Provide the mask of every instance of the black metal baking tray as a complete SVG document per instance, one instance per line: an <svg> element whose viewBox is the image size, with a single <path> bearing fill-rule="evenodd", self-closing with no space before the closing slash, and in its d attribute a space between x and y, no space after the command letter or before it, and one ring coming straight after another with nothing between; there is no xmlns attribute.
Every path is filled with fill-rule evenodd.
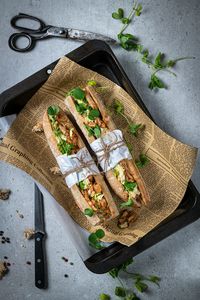
<svg viewBox="0 0 200 300"><path fill-rule="evenodd" d="M87 268L94 273L103 273L107 272L114 267L124 262L129 258L133 257L185 226L197 220L200 216L200 195L192 182L190 181L183 199L179 206L172 215L171 215L154 229L133 245L129 247L123 245L117 242L91 256L91 257L84 261ZM137 92L128 78L111 49L106 43L98 40L94 40L87 43L66 55L68 57L83 66L93 70L103 75L119 85L124 89L135 99L137 103L152 120L152 118ZM4 92L0 96L0 117L19 112L37 90L47 79L49 75L47 70L52 70L58 61L56 61L14 86Z"/></svg>

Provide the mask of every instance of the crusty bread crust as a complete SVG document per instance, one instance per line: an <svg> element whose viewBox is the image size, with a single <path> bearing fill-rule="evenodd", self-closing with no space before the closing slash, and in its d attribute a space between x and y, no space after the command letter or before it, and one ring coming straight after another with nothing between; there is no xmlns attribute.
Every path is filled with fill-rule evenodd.
<svg viewBox="0 0 200 300"><path fill-rule="evenodd" d="M47 112L45 112L43 118L43 126L45 135L49 146L52 152L55 157L56 157L62 154L61 153L58 148L57 146L57 142L54 134L53 133ZM95 177L96 181L100 183L104 194L108 203L109 207L111 211L111 218L109 219L115 218L119 213L115 203L114 202L111 195L109 190L102 177L102 175L95 175ZM80 210L84 213L84 209L89 208L89 205L81 193L77 185L76 184L70 188L71 191L76 203ZM100 223L101 221L99 217L95 214L93 217L86 216L88 220L92 225L96 225ZM62 120L63 118L66 122L66 123L74 127L64 112L60 108L60 112L62 115ZM74 129L76 134L78 137L78 144L80 148L86 147L85 146L81 138L75 129Z"/></svg>

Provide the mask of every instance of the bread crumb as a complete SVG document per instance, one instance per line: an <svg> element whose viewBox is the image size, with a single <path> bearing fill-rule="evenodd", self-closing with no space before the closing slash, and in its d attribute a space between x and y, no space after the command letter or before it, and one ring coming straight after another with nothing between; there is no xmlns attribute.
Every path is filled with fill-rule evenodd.
<svg viewBox="0 0 200 300"><path fill-rule="evenodd" d="M8 270L5 262L1 261L0 262L0 280L4 277Z"/></svg>
<svg viewBox="0 0 200 300"><path fill-rule="evenodd" d="M24 230L24 238L28 240L32 239L34 237L35 233L36 232L32 229L28 228Z"/></svg>
<svg viewBox="0 0 200 300"><path fill-rule="evenodd" d="M43 131L43 126L41 122L38 123L32 128L32 132L38 133L42 133L44 130Z"/></svg>
<svg viewBox="0 0 200 300"><path fill-rule="evenodd" d="M7 200L8 199L11 192L9 189L0 189L0 199L3 200Z"/></svg>
<svg viewBox="0 0 200 300"><path fill-rule="evenodd" d="M62 174L59 168L60 167L55 166L55 167L50 168L50 172L54 175L61 175Z"/></svg>

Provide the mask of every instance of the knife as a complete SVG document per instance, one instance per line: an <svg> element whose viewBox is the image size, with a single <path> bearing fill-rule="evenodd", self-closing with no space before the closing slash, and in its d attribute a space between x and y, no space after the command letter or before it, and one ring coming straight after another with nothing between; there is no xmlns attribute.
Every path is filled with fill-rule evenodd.
<svg viewBox="0 0 200 300"><path fill-rule="evenodd" d="M47 287L47 269L45 250L45 244L44 244L46 236L45 230L44 217L44 212L43 195L35 183L35 285L37 288L44 289Z"/></svg>

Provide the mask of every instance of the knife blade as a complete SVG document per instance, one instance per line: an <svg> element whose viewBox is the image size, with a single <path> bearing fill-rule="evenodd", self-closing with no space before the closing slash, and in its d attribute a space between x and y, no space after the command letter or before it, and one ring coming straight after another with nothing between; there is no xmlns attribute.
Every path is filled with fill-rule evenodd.
<svg viewBox="0 0 200 300"><path fill-rule="evenodd" d="M45 250L45 241L46 235L45 231L44 214L44 210L43 195L35 183L35 285L37 288L44 289L47 287L47 268Z"/></svg>

